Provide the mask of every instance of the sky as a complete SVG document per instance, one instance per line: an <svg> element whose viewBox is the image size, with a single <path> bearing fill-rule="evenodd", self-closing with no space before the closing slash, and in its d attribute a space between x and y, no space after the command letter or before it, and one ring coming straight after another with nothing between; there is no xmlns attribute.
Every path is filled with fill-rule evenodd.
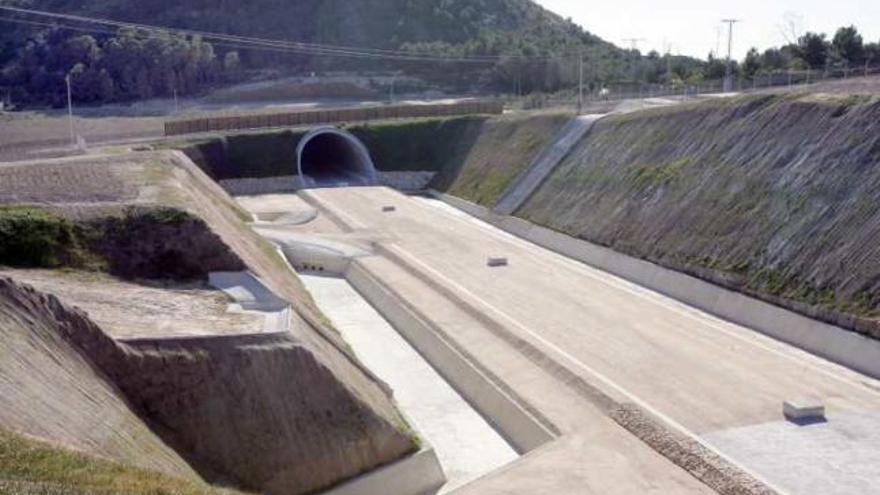
<svg viewBox="0 0 880 495"><path fill-rule="evenodd" d="M671 45L671 53L705 58L718 47L722 56L727 54L727 27L719 22L725 18L742 19L734 28L733 57L742 59L750 47L763 49L784 44L783 27L794 25L797 32L809 31L826 32L831 38L838 27L852 25L857 27L867 42L880 41L880 0L667 0L663 2L643 0L535 0L546 8L572 20L594 34L619 46L630 47L632 43L626 39L639 38L638 47L644 53L653 50L665 52L664 43Z"/></svg>

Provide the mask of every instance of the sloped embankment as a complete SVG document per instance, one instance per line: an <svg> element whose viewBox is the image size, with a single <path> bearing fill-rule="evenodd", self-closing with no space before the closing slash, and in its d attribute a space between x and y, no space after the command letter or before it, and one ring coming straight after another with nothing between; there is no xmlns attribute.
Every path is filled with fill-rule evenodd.
<svg viewBox="0 0 880 495"><path fill-rule="evenodd" d="M58 299L18 285L6 278L0 280L0 316L11 324L2 326L6 348L16 355L0 362L4 376L2 401L5 426L128 463L174 475L194 477L190 465L207 481L228 483L270 494L307 493L381 464L380 459L398 456L412 449L409 440L346 388L314 354L290 335L282 334L116 342L81 312L67 308ZM146 417L154 435L137 416ZM158 440L175 448L179 456Z"/></svg>
<svg viewBox="0 0 880 495"><path fill-rule="evenodd" d="M115 342L84 315L67 309L54 298L24 290L7 281L6 318L16 324L2 326L0 353L20 347L16 360L0 360L0 376L12 377L1 399L0 427L58 442L112 460L272 494L310 493L398 459L418 447L383 384L362 367L318 310L285 261L244 223L246 217L223 191L184 156L170 151L17 164L0 170L0 201L39 218L48 229L35 229L34 245L45 245L48 231L61 261L69 254L111 263L115 255L145 261L131 266L159 266L164 258L172 267L175 256L155 256L168 248L180 248L179 259L214 252L213 262L182 273L168 269L169 276L203 276L206 270L249 268L292 306L290 331L277 334ZM83 382L107 395L96 405L85 402L94 394ZM118 418L101 413L105 402L121 409ZM161 239L149 234L157 226L158 234L182 239ZM103 446L117 434L120 445ZM46 414L28 414L39 404ZM73 401L65 392L87 396ZM130 212L148 212L148 220ZM132 226L130 242L122 234ZM88 370L97 378L82 378ZM84 227L96 224L101 227L94 231ZM59 361L55 353L71 357ZM123 275L141 276L137 270Z"/></svg>
<svg viewBox="0 0 880 495"><path fill-rule="evenodd" d="M652 110L601 120L517 213L518 217L736 289L823 320L880 337L880 206L877 202L880 180L880 104L876 98L768 95Z"/></svg>
<svg viewBox="0 0 880 495"><path fill-rule="evenodd" d="M450 156L450 161L431 182L430 187L464 198L490 208L542 150L551 143L553 138L573 116L565 113L548 113L549 114L513 115L497 117L486 120L474 134L473 141Z"/></svg>
<svg viewBox="0 0 880 495"><path fill-rule="evenodd" d="M0 423L3 428L41 438L77 450L123 463L190 479L198 478L186 461L152 432L121 395L114 383L69 341L69 334L95 331L83 314L66 309L57 299L19 286L7 278L0 278L0 375Z"/></svg>

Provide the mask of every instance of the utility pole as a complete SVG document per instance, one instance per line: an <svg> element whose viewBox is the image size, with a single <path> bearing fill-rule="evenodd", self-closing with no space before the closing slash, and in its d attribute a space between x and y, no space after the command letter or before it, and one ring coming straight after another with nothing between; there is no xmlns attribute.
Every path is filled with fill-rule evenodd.
<svg viewBox="0 0 880 495"><path fill-rule="evenodd" d="M392 77L390 87L390 91L389 98L390 104L394 105L394 100L395 96L394 93L396 77L397 78L399 74L399 72L395 72Z"/></svg>
<svg viewBox="0 0 880 495"><path fill-rule="evenodd" d="M67 93L68 108L69 126L71 145L72 147L76 147L76 142L75 131L72 108L72 102L71 79L69 72L65 78Z"/></svg>
<svg viewBox="0 0 880 495"><path fill-rule="evenodd" d="M628 38L623 40L630 43L631 57L630 61L631 65L631 69L632 73L631 76L634 86L637 82L637 61L638 47L638 43L645 40L642 38ZM639 93L641 93L641 85L639 85ZM641 97L641 94L638 96Z"/></svg>
<svg viewBox="0 0 880 495"><path fill-rule="evenodd" d="M173 89L174 110L175 114L179 113L178 95L176 85Z"/></svg>
<svg viewBox="0 0 880 495"><path fill-rule="evenodd" d="M671 54L672 44L667 42L668 41L664 38L663 46L665 51L666 67L666 84L671 86L672 82L672 73Z"/></svg>
<svg viewBox="0 0 880 495"><path fill-rule="evenodd" d="M728 24L728 46L727 63L724 87L724 91L729 93L733 88L733 73L732 58L733 36L733 31L734 25L741 21L738 19L723 19L722 22Z"/></svg>
<svg viewBox="0 0 880 495"><path fill-rule="evenodd" d="M638 44L642 41L644 41L644 38L627 38L622 41L628 42L630 45L631 55L632 77L635 82L637 69L636 60L636 55L638 52Z"/></svg>
<svg viewBox="0 0 880 495"><path fill-rule="evenodd" d="M583 96L584 74L584 65L583 54L579 58L579 75L578 98L578 115L580 115L582 111L583 105Z"/></svg>

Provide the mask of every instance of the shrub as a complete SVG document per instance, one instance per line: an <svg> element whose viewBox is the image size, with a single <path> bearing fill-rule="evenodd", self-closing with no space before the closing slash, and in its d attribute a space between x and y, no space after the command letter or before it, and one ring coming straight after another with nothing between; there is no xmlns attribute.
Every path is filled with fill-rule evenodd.
<svg viewBox="0 0 880 495"><path fill-rule="evenodd" d="M77 246L76 237L73 226L69 221L48 210L30 207L0 207L0 264L23 267L40 267L51 268L60 266L69 262L76 257Z"/></svg>

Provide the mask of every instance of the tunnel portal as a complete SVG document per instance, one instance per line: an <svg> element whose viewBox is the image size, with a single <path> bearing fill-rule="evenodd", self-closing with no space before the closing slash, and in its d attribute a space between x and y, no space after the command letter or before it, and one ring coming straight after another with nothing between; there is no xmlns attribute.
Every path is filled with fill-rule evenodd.
<svg viewBox="0 0 880 495"><path fill-rule="evenodd" d="M371 186L377 184L376 171L366 146L357 138L348 132L332 127L321 127L311 131L302 138L297 149L298 172L304 188L315 188L359 186Z"/></svg>

